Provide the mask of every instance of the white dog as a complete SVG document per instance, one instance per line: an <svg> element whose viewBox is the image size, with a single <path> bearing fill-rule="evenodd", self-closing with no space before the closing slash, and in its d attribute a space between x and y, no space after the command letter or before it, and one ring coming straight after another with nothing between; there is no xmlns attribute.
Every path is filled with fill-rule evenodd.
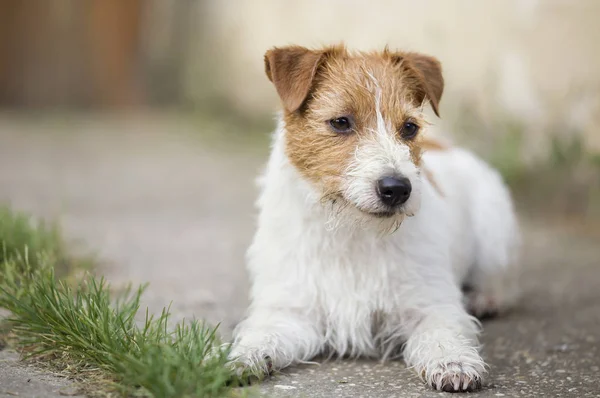
<svg viewBox="0 0 600 398"><path fill-rule="evenodd" d="M511 198L498 173L469 152L456 148L447 148L427 137L423 105L429 103L436 114L444 86L440 64L435 58L416 53L393 52L351 53L341 46L313 50L294 46L272 49L265 54L266 74L276 87L284 108L274 139L270 159L261 183L258 228L247 256L252 283L250 312L235 330L231 358L236 365L260 374L310 360L318 355L362 356L386 359L401 355L431 387L449 392L479 389L486 366L479 353L477 316L500 311L512 301L509 286L502 282L509 266L516 262L519 234ZM469 286L468 294L461 292L463 286Z"/></svg>

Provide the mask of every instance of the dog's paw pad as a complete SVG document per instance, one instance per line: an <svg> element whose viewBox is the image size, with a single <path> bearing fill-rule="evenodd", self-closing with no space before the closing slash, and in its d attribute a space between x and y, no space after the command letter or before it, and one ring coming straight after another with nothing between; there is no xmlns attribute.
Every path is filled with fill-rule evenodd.
<svg viewBox="0 0 600 398"><path fill-rule="evenodd" d="M439 367L424 375L431 387L439 391L452 392L469 392L481 389L482 385L482 377L475 369L468 365L466 365L456 362L452 362Z"/></svg>

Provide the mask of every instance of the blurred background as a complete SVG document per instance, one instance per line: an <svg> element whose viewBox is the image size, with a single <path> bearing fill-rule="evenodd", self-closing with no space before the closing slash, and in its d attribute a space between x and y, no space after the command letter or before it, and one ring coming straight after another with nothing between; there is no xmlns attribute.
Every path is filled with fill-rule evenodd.
<svg viewBox="0 0 600 398"><path fill-rule="evenodd" d="M530 387L530 396L579 396L598 391L600 316L600 13L600 0L302 0L0 0L0 207L8 205L42 219L58 221L73 251L96 255L95 273L105 276L113 287L150 282L142 303L155 313L171 303L173 321L197 316L219 326L225 339L248 307L248 282L243 259L254 232L256 190L254 181L267 158L278 98L263 69L263 53L272 46L291 44L314 46L344 42L351 48L370 50L384 47L425 52L442 60L446 85L440 108L442 119L431 116L435 134L473 150L499 169L510 186L519 212L524 237L521 284L525 295L513 314L485 325L484 346L492 367L489 395L525 396ZM324 396L340 396L337 368L322 367L317 373L299 373L299 392L330 388ZM359 365L348 373L371 396L374 374ZM387 375L390 395L398 394L396 366Z"/></svg>
<svg viewBox="0 0 600 398"><path fill-rule="evenodd" d="M387 44L394 48L424 51L437 57L443 62L446 87L441 107L442 119L435 122L440 133L476 150L502 169L509 182L555 211L588 216L600 214L600 180L597 171L600 161L600 32L600 1L590 0L385 1L288 1L128 0L30 0L3 0L0 6L0 104L5 111L18 110L21 116L27 113L75 116L80 121L98 112L153 116L178 113L179 122L201 123L194 127L198 135L214 133L215 123L232 135L246 140L263 139L272 126L272 116L277 104L275 92L263 73L263 54L271 46L295 43L314 47L343 41L355 49L378 49Z"/></svg>
<svg viewBox="0 0 600 398"><path fill-rule="evenodd" d="M393 48L420 51L440 58L447 83L441 105L441 119L433 118L435 133L475 151L499 168L512 188L523 219L600 234L600 23L600 0L438 0L406 1L148 0L0 0L0 200L40 216L58 218L73 239L81 239L113 264L104 271L114 281L156 281L163 289L156 306L165 305L164 298L185 295L178 302L197 313L220 320L245 300L245 276L242 272L243 254L253 232L254 179L268 155L268 138L279 99L263 72L263 53L272 46L290 44L317 46L344 41L350 48L369 49ZM215 286L215 278L227 278L228 283Z"/></svg>

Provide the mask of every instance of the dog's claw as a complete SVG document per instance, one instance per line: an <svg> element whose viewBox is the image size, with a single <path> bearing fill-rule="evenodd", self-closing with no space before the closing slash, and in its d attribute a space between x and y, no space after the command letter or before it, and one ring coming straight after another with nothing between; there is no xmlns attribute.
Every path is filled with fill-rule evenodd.
<svg viewBox="0 0 600 398"><path fill-rule="evenodd" d="M273 362L270 356L265 356L264 359L268 373L268 374L272 374Z"/></svg>
<svg viewBox="0 0 600 398"><path fill-rule="evenodd" d="M264 366L251 366L245 362L235 361L230 362L229 365L232 371L232 376L227 385L240 387L253 385L262 382L267 377L271 375L273 371L273 362L270 356L266 356L263 358L264 362Z"/></svg>
<svg viewBox="0 0 600 398"><path fill-rule="evenodd" d="M459 363L452 362L446 365L441 366L431 371L430 375L427 375L424 370L422 374L431 386L433 388L440 391L449 392L471 392L476 391L482 388L482 379L479 373L474 369Z"/></svg>

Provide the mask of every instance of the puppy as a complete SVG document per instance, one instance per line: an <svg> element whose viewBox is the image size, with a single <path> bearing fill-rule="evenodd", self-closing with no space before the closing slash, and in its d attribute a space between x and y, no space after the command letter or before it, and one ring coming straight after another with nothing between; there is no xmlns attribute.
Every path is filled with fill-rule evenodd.
<svg viewBox="0 0 600 398"><path fill-rule="evenodd" d="M498 173L465 149L445 147L428 138L424 106L429 103L437 116L444 85L440 63L434 58L420 53L383 51L351 53L341 45L315 50L294 46L270 49L265 56L266 74L275 87L283 105L266 170L260 181L258 228L246 257L252 284L250 307L246 318L235 328L231 359L239 368L259 374L306 362L321 354L388 359L403 355L406 362L430 387L446 391L469 391L479 388L487 368L478 351L479 316L503 310L511 300L509 286L501 282L509 267L516 263L519 235L511 198ZM463 285L470 287L467 295L460 290Z"/></svg>

